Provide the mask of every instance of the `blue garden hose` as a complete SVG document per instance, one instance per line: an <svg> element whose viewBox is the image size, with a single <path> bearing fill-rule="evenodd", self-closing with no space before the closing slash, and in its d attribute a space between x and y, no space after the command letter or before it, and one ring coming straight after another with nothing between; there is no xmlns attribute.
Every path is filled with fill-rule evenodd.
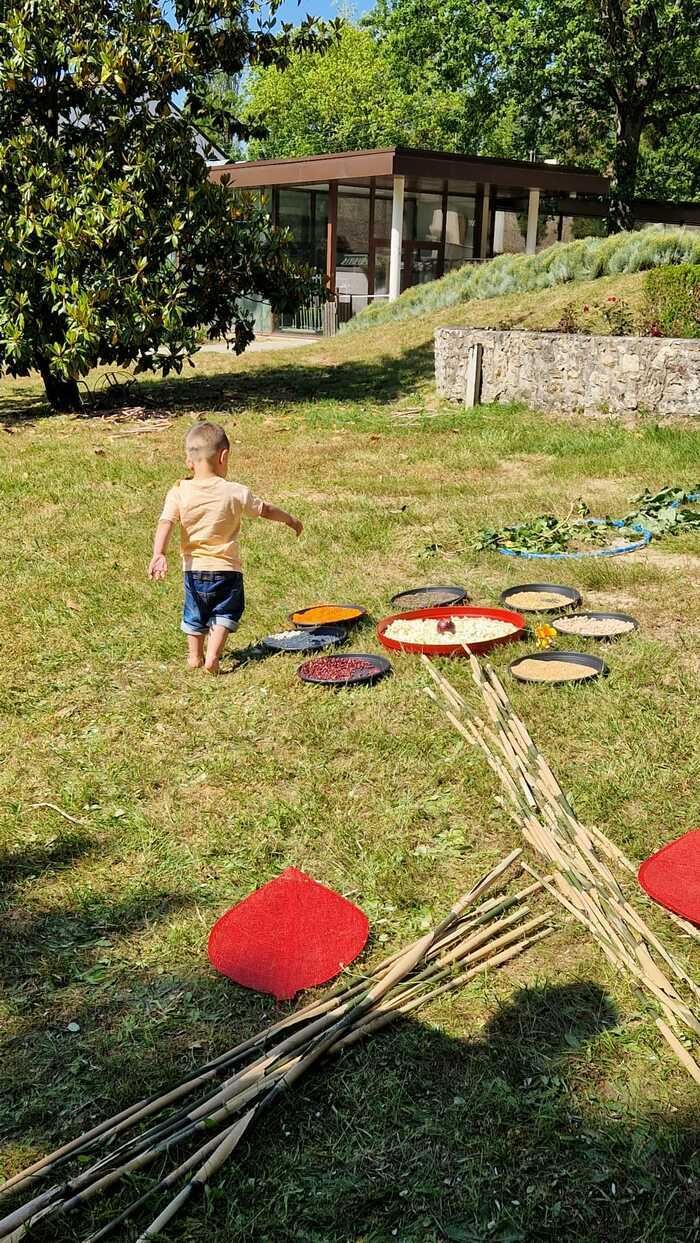
<svg viewBox="0 0 700 1243"><path fill-rule="evenodd" d="M652 533L639 524L633 524L629 529L640 533L641 539L613 548L603 548L592 551L557 552L551 553L533 552L499 547L497 551L502 555L524 559L544 559L548 560L571 559L580 559L592 557L607 557L634 552L648 545L652 538ZM587 519L585 525L603 525L621 528L628 526L623 520Z"/></svg>
<svg viewBox="0 0 700 1243"><path fill-rule="evenodd" d="M549 560L570 559L580 559L592 557L607 557L634 552L648 545L654 535L640 523L630 524L628 529L640 533L640 539L615 548L604 548L591 551L557 552L552 553L534 552L499 547L497 551L502 555L524 559L545 559ZM604 525L620 528L629 525L623 520L613 520L589 518L584 525ZM670 508L678 508L683 504L700 501L700 491L686 495L685 500L671 501Z"/></svg>

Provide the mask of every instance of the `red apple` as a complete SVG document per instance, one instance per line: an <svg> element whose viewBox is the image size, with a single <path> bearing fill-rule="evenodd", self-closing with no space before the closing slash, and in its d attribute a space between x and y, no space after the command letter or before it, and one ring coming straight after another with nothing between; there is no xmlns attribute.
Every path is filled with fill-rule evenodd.
<svg viewBox="0 0 700 1243"><path fill-rule="evenodd" d="M455 625L452 618L440 618L437 622L437 630L439 634L454 633L455 631Z"/></svg>

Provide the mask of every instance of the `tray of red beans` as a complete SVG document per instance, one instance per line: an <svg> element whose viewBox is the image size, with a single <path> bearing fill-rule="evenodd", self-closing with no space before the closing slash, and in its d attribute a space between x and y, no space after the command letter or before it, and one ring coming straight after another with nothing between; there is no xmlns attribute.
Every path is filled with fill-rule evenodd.
<svg viewBox="0 0 700 1243"><path fill-rule="evenodd" d="M391 672L391 664L385 657L367 653L353 653L349 654L335 654L317 657L305 661L297 670L298 677L304 682L328 686L352 686L373 684Z"/></svg>

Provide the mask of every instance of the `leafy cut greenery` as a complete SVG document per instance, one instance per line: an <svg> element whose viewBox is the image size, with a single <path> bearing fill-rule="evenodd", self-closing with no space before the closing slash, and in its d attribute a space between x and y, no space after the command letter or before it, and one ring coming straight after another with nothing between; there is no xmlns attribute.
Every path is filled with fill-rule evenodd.
<svg viewBox="0 0 700 1243"><path fill-rule="evenodd" d="M474 545L477 551L505 549L515 552L552 553L602 548L614 541L639 539L640 531L650 531L654 537L667 536L700 529L700 510L691 508L687 502L700 500L700 482L689 489L667 486L654 493L647 491L632 499L637 502L637 508L618 519L603 517L591 520L591 508L580 497L563 518L547 513L534 519L495 530L485 528L478 533Z"/></svg>
<svg viewBox="0 0 700 1243"><path fill-rule="evenodd" d="M598 512L624 513L630 495L670 479L691 487L699 473L697 431L690 426L555 418L508 406L465 414L437 399L432 383L432 333L438 315L279 354L200 355L191 377L139 382L131 398L173 412L171 427L145 423L139 435L103 419L45 418L40 386L25 379L0 386L0 480L4 520L2 619L4 650L0 782L1 1162L7 1172L262 1027L285 1009L214 976L204 957L208 928L227 907L292 863L353 898L371 918L370 962L405 942L515 843L514 830L495 804L496 784L481 759L456 741L423 693L424 675L413 657L394 658L395 675L369 692L331 694L299 685L291 658L258 659L250 645L300 605L330 598L360 600L378 619L396 590L431 581L463 583L474 600L492 601L523 577L521 565L469 550L478 529L564 505L581 490ZM240 1160L167 1238L173 1243L440 1243L444 1240L628 1239L646 1243L685 1243L696 1231L698 1171L696 1089L662 1046L639 1001L565 917L541 953L471 987L309 1078L241 1148ZM700 538L689 532L615 563L583 562L567 576L590 606L631 611L642 623L638 635L609 649L610 678L585 690L512 687L513 699L586 822L599 824L635 859L700 822L697 682ZM301 516L307 528L299 544L262 522L245 528L248 609L235 645L241 664L216 682L186 672L178 627L181 588L177 571L159 588L145 581L151 534L164 491L182 472L183 433L200 412L222 420L232 440L233 473ZM457 307L439 314L557 318L563 290ZM73 1243L104 1221L98 1204L93 1214L66 1220L55 1239ZM645 909L655 928L684 957L688 946L663 914ZM353 638L350 649L379 651L370 623ZM449 677L470 696L468 671L454 662ZM641 289L640 277L606 278L612 288ZM503 648L495 660L503 672L512 653ZM68 822L44 803L53 803L80 822Z"/></svg>
<svg viewBox="0 0 700 1243"><path fill-rule="evenodd" d="M156 0L14 0L0 9L0 373L18 377L39 370L49 399L57 409L74 410L80 406L79 380L98 364L134 364L147 371L178 371L195 348L197 329L204 325L242 350L253 336L252 319L239 303L245 295L264 297L281 310L295 308L317 290L317 279L291 262L285 233L276 229L253 196L233 197L224 186L210 183L189 114L198 112L198 92L206 76L218 70L235 75L250 61L279 65L291 46L315 44L312 23L306 21L294 36L257 29L247 7L227 15L216 0L182 0L167 9ZM172 107L175 98L184 96L189 112ZM246 125L229 118L231 128L246 136Z"/></svg>
<svg viewBox="0 0 700 1243"><path fill-rule="evenodd" d="M588 281L608 275L633 273L663 265L700 262L700 239L692 231L683 229L666 231L650 228L636 232L619 234L608 238L586 238L568 243L558 243L533 256L505 254L482 264L465 266L436 281L408 289L394 302L374 303L352 319L343 331L349 333L417 316L474 299L498 298L506 294L543 290L571 282Z"/></svg>

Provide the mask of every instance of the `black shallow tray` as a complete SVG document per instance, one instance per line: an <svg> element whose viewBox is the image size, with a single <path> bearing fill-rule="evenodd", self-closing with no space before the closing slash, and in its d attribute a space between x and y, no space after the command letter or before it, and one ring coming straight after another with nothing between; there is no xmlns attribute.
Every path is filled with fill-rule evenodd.
<svg viewBox="0 0 700 1243"><path fill-rule="evenodd" d="M629 635L639 628L639 622L633 616L619 612L606 612L595 610L583 610L579 612L567 613L567 618L586 617L605 619L612 619L632 623L632 629L615 634L601 635L587 635L573 631L560 629L555 618L552 624L557 633L564 637L585 639L589 641L600 642L608 642L620 639Z"/></svg>
<svg viewBox="0 0 700 1243"><path fill-rule="evenodd" d="M465 588L453 585L430 585L416 587L402 591L391 597L390 602L397 611L408 611L416 608L427 607L448 607L468 603L469 597ZM403 605L406 597L419 595L424 594L426 598L422 604L413 603ZM442 593L449 592L453 593L448 599L432 600L431 595L438 592Z"/></svg>
<svg viewBox="0 0 700 1243"><path fill-rule="evenodd" d="M325 627L334 626L342 626L347 629L355 625L367 616L367 609L357 604L343 601L330 603L319 603L292 610L288 616L288 620L293 627L300 630L316 629L320 624ZM358 609L358 615L344 621L323 623L306 623L302 621L294 621L295 615L318 607L333 607Z"/></svg>
<svg viewBox="0 0 700 1243"><path fill-rule="evenodd" d="M516 680L524 684L544 686L556 686L579 685L594 681L601 676L607 676L609 671L608 667L600 657L585 653L556 650L526 654L511 662L508 667L511 674ZM519 677L514 673L514 668L525 660L532 660L546 662L561 662L576 663L596 670L595 675L558 682L538 681L534 679Z"/></svg>
<svg viewBox="0 0 700 1243"><path fill-rule="evenodd" d="M525 584L519 584L506 589L501 594L500 599L502 603L522 613L527 614L554 613L580 606L582 602L582 597L576 589L559 584L545 583L529 583ZM565 597L568 603L541 609L526 608L518 604L510 605L510 597L518 593L527 591L538 592L555 592Z"/></svg>
<svg viewBox="0 0 700 1243"><path fill-rule="evenodd" d="M318 652L346 641L348 636L347 628L343 625L321 625L311 628L304 628L295 630L295 638L282 639L278 640L274 634L265 636L261 642L268 650L298 654Z"/></svg>
<svg viewBox="0 0 700 1243"><path fill-rule="evenodd" d="M361 658L372 662L375 667L374 672L359 672L344 680L337 681L311 676L305 673L305 666L310 662L304 662L296 671L301 680L310 684L332 687L346 687L364 685L372 685L392 672L392 667L388 659L373 653L359 652L353 652L338 654L337 659ZM331 655L325 659L333 660L337 658Z"/></svg>

